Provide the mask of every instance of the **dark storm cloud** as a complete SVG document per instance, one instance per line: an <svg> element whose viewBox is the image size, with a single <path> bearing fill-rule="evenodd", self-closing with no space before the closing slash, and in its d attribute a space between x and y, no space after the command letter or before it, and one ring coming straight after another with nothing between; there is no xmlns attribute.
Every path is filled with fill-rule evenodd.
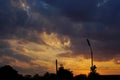
<svg viewBox="0 0 120 80"><path fill-rule="evenodd" d="M119 12L120 5L120 1L118 0L113 1L115 0L108 0L108 2L103 5L101 5L98 9L96 16L96 20L97 19L102 22L107 24L116 25L120 25L119 23L120 17L120 10Z"/></svg>
<svg viewBox="0 0 120 80"><path fill-rule="evenodd" d="M27 5L31 6L30 7L30 15L28 15L26 11L19 7L12 4L10 0L4 1L6 0L0 0L0 39L18 39L22 40L26 42L28 41L32 42L43 43L38 36L38 34L42 32L44 28L48 33L50 32L54 32L59 34L60 35L65 35L71 38L72 45L70 48L73 52L71 55L72 56L84 55L85 59L90 57L89 52L89 48L86 41L86 38L89 38L92 42L93 48L95 51L95 60L102 61L113 59L116 55L120 54L119 48L120 46L119 38L120 34L119 20L120 18L120 10L119 12L120 5L119 7L120 1L118 0L108 0L108 2L104 3L103 2L105 1L93 0L26 0ZM23 60L28 61L25 55L14 55L10 53L15 53L8 47L5 51L5 55L11 56L15 58L15 57L21 60L23 56ZM10 45L4 45L6 44L2 43L1 42L2 48L9 46ZM7 54L9 51L10 55ZM70 57L70 55L69 54L68 57ZM67 55L66 53L65 56L67 56ZM16 2L19 3L19 2L20 1ZM99 7L98 5L99 2Z"/></svg>
<svg viewBox="0 0 120 80"><path fill-rule="evenodd" d="M34 19L32 15L32 13L30 17L27 13L28 12L23 9L22 8L20 2L20 0L10 0L4 1L6 0L1 0L0 3L0 39L23 39L23 41L29 41L34 42L41 43L40 39L38 42L37 31L40 32L42 31L41 23L45 22L41 20L40 20L41 18L42 17L38 16L39 19L37 21L35 20ZM33 7L35 8L38 6Z"/></svg>
<svg viewBox="0 0 120 80"><path fill-rule="evenodd" d="M12 39L10 38L17 39L21 39L21 38L26 40L36 42L40 42L36 40L38 40L37 34L38 35L37 33L39 33L43 31L43 27L44 28L49 32L50 27L52 27L51 25L53 25L52 21L49 19L53 19L52 18L57 16L55 15L59 13L56 11L54 11L54 8L48 5L42 1L40 0L24 0L26 1L26 5L28 5L30 9L31 10L27 11L25 10L21 7L23 5L20 2L20 0L6 0L8 1L1 0L0 3L0 11L1 9L0 14L0 38L3 39ZM29 13L29 14L28 16L28 11ZM54 28L50 29L52 30Z"/></svg>
<svg viewBox="0 0 120 80"><path fill-rule="evenodd" d="M8 1L2 0L0 2L0 22L1 26L9 26L7 25L11 26L10 25L12 26L17 25L21 25L25 24L27 17L27 15L25 11L21 9L16 7L17 6L14 7L11 2L13 0L6 0Z"/></svg>
<svg viewBox="0 0 120 80"><path fill-rule="evenodd" d="M116 59L116 56L119 55L120 55L120 44L119 39L120 41L119 35L120 37L120 31L119 33L120 28L118 27L106 27L104 24L101 28L101 26L97 26L102 24L85 24L83 25L84 27L82 29L83 32L81 33L84 35L80 35L76 37L72 36L71 38L72 46L69 48L74 52L72 53L65 53L57 56L66 57L73 57L73 56L75 57L81 55L88 59L89 57L90 59L90 50L88 45L86 39L89 38L92 46L93 48L94 56L94 60L99 61L107 61L112 59ZM81 34L80 31L79 34ZM90 26L91 25L93 26ZM117 59L118 61L118 58Z"/></svg>
<svg viewBox="0 0 120 80"><path fill-rule="evenodd" d="M63 13L64 15L68 17L74 21L89 22L98 22L106 24L119 25L120 13L119 9L120 7L120 1L118 0L43 0L50 4L56 7L60 8L60 9Z"/></svg>
<svg viewBox="0 0 120 80"><path fill-rule="evenodd" d="M6 0L8 1L4 0L0 0L0 36L1 38L5 38L11 36L11 38L13 34L14 35L16 31L18 25L19 26L23 26L26 22L27 16L26 12L19 8L13 6L11 2L13 0Z"/></svg>
<svg viewBox="0 0 120 80"><path fill-rule="evenodd" d="M68 17L69 17L74 20L77 21L77 20L82 21L90 21L95 18L92 17L95 15L96 8L97 10L96 3L97 5L97 0L68 0L70 1L66 0L45 0L46 2L59 8L60 8L60 9L63 13L64 14Z"/></svg>

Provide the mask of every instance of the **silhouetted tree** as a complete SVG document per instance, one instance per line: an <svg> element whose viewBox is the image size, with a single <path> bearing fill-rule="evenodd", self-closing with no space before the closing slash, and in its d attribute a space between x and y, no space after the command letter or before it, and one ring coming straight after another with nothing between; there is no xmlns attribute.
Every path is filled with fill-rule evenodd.
<svg viewBox="0 0 120 80"><path fill-rule="evenodd" d="M49 72L45 73L44 78L43 76L43 80L57 80L56 75L52 73L47 73Z"/></svg>
<svg viewBox="0 0 120 80"><path fill-rule="evenodd" d="M58 71L58 80L73 80L73 73L67 69L63 69L65 68L62 66L61 66Z"/></svg>
<svg viewBox="0 0 120 80"><path fill-rule="evenodd" d="M10 65L6 65L0 68L0 80L20 80L20 78L18 77L20 77L16 70L14 70Z"/></svg>
<svg viewBox="0 0 120 80"><path fill-rule="evenodd" d="M22 74L19 74L19 78L18 76L19 80L24 80L24 78Z"/></svg>
<svg viewBox="0 0 120 80"><path fill-rule="evenodd" d="M120 75L101 75L101 80L120 80Z"/></svg>
<svg viewBox="0 0 120 80"><path fill-rule="evenodd" d="M76 76L75 75L74 80L87 80L87 76L83 74L81 74Z"/></svg>
<svg viewBox="0 0 120 80"><path fill-rule="evenodd" d="M30 75L25 75L24 78L24 80L32 80L32 76Z"/></svg>
<svg viewBox="0 0 120 80"><path fill-rule="evenodd" d="M32 78L32 80L43 80L43 77L39 76L39 74L35 74Z"/></svg>
<svg viewBox="0 0 120 80"><path fill-rule="evenodd" d="M101 80L100 75L96 72L96 68L97 68L95 65L91 67L91 71L88 76L88 80Z"/></svg>
<svg viewBox="0 0 120 80"><path fill-rule="evenodd" d="M100 75L99 74L94 72L90 72L88 76L88 80L101 80L100 77Z"/></svg>

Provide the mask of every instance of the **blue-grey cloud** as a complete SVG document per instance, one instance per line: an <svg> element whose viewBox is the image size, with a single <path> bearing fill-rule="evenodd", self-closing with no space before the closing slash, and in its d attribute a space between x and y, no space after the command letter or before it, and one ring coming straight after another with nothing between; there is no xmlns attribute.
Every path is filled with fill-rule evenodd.
<svg viewBox="0 0 120 80"><path fill-rule="evenodd" d="M11 49L13 48L9 45L10 44L5 41L0 40L0 49L1 47L0 52L0 57L1 57L5 56L10 57L19 61L30 63L31 63L32 58L29 57L21 53L20 53L17 52Z"/></svg>
<svg viewBox="0 0 120 80"><path fill-rule="evenodd" d="M64 15L68 17L74 21L89 22L98 22L106 24L115 25L119 25L119 20L120 14L119 10L120 6L119 7L120 1L118 0L114 0L116 1L110 0L90 0L92 1L86 0L68 0L70 1L66 0L43 0L50 4L56 7L60 8L60 9L63 13Z"/></svg>
<svg viewBox="0 0 120 80"><path fill-rule="evenodd" d="M1 60L0 58L1 62L0 60L0 66L8 65L12 65L13 69L14 68L18 71L20 72L18 73L21 73L25 75L28 74L34 75L35 74L41 74L41 75L45 73L46 71L47 73L48 68L44 66L41 66L36 63L31 62L34 60L34 59L28 56L16 51L14 51L8 42L3 40L0 40L0 56ZM30 67L28 66L27 68L25 67L19 66L16 64L15 65L13 64L13 66L11 63L17 63L16 62L17 60L19 65L19 62L28 64L28 65L32 65Z"/></svg>
<svg viewBox="0 0 120 80"><path fill-rule="evenodd" d="M73 51L72 55L77 56L82 54L86 57L84 58L89 58L89 49L86 40L86 38L88 38L92 41L93 47L95 51L95 56L96 60L108 60L112 59L118 55L120 54L119 48L120 46L119 38L120 34L119 29L120 31L119 22L119 16L120 18L119 7L120 1L118 0L109 0L103 4L104 0L102 0L102 2L99 1L101 0L25 0L27 5L30 7L30 12L29 16L28 13L23 9L16 5L12 5L15 4L10 2L13 0L1 0L0 3L0 39L21 39L24 41L28 41L32 42L43 43L38 37L36 33L40 33L43 31L43 27L48 33L50 32L54 32L59 34L60 35L65 35L71 38L72 46L69 48ZM6 49L4 55L9 55L5 53L15 53L9 49ZM15 55L11 54L8 56L12 55L13 57L23 57L24 61L24 55ZM4 43L0 44L5 46L4 47L10 46L8 45L4 45ZM102 4L98 6L98 3L101 3L103 3ZM15 0L17 1L15 2L19 4L19 1Z"/></svg>
<svg viewBox="0 0 120 80"><path fill-rule="evenodd" d="M63 14L66 14L64 15L76 21L92 21L94 19L94 15L95 15L97 9L96 4L97 4L97 0L90 0L92 1L86 0L68 0L70 1L66 0L59 0L61 1L57 0L53 0L51 1L49 0L45 0L46 2L52 5L57 7L61 10Z"/></svg>

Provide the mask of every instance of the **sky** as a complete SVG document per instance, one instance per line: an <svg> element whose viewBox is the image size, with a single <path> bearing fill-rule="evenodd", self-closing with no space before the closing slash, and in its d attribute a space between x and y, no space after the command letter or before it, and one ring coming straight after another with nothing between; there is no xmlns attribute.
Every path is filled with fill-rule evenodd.
<svg viewBox="0 0 120 80"><path fill-rule="evenodd" d="M105 75L114 74L120 74L120 21L120 0L0 0L0 66L6 65L10 65L20 73L23 74L38 74L42 75L47 72L55 73L55 61L57 58L59 66L61 63L67 69L73 70L74 75L83 74L88 74L90 71L91 62L90 59L90 50L88 45L86 39L89 39L93 49L94 59L94 63L97 67L97 72L101 74L107 74Z"/></svg>

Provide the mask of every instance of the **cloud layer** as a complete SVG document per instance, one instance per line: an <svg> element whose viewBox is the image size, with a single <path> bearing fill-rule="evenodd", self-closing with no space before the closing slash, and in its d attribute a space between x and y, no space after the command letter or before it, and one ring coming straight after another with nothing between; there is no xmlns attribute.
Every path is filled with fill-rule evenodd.
<svg viewBox="0 0 120 80"><path fill-rule="evenodd" d="M89 38L94 51L94 60L97 61L105 61L114 60L115 64L119 64L120 49L119 50L120 44L120 37L119 39L120 33L120 23L119 25L120 14L119 10L120 6L120 1L118 0L85 0L31 0L0 0L0 56L2 60L1 65L6 64L14 64L10 62L16 62L16 59L20 65L20 61L28 66L32 63L34 68L40 66L41 68L46 67L42 65L34 63L33 60L37 62L35 58L30 56L33 55L39 55L32 52L37 51L35 52L40 51L40 55L41 54L45 56L49 53L48 52L44 50L46 49L49 51L53 52L54 57L63 58L65 57L70 58L75 58L79 56L84 56L85 60L90 58L90 54L89 47L87 44L86 39ZM31 54L27 52L25 52L26 50L31 51ZM30 44L35 46L32 47L28 47ZM38 44L41 49L39 51L38 48ZM17 48L14 44L19 45ZM20 66L16 66L16 68L20 68ZM46 53L47 54L42 54L42 53ZM51 40L54 39L53 41ZM17 41L16 43L14 42Z"/></svg>

